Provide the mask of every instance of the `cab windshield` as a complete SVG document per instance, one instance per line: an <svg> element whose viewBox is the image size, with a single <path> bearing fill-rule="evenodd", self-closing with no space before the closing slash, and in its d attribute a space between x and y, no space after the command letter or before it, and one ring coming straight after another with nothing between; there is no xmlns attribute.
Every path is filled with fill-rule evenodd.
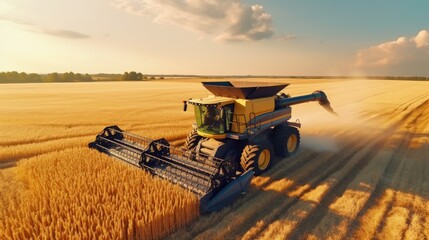
<svg viewBox="0 0 429 240"><path fill-rule="evenodd" d="M222 107L212 106L198 105L194 107L197 125L198 130L205 133L212 134L223 134L229 131L230 125L230 120L232 116L232 105L227 105Z"/></svg>

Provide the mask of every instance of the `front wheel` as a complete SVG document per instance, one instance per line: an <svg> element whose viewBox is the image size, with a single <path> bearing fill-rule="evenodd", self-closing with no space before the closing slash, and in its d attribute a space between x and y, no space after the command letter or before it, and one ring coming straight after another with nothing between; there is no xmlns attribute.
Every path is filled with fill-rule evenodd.
<svg viewBox="0 0 429 240"><path fill-rule="evenodd" d="M188 134L186 139L185 142L185 147L184 145L185 150L187 150L194 151L202 137L198 135L197 130L198 129L192 129L192 131Z"/></svg>
<svg viewBox="0 0 429 240"><path fill-rule="evenodd" d="M274 153L273 147L271 143L266 141L262 141L255 144L250 145L246 145L243 151L240 159L240 163L244 171L252 170L255 172L255 176L261 175L263 173L269 170L272 165L273 161Z"/></svg>

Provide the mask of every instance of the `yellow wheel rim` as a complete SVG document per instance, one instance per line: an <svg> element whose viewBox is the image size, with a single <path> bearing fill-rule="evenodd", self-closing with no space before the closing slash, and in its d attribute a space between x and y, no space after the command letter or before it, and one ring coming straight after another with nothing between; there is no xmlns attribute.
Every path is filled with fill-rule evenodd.
<svg viewBox="0 0 429 240"><path fill-rule="evenodd" d="M268 166L270 162L270 151L268 149L264 149L260 154L258 160L258 168L261 170L265 170Z"/></svg>
<svg viewBox="0 0 429 240"><path fill-rule="evenodd" d="M289 153L291 153L295 151L296 149L298 140L296 135L294 134L293 134L288 138L287 145L287 149Z"/></svg>

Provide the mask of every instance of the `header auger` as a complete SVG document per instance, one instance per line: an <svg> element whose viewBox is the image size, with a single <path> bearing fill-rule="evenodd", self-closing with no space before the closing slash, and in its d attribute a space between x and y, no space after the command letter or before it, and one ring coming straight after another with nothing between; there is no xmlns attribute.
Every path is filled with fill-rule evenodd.
<svg viewBox="0 0 429 240"><path fill-rule="evenodd" d="M246 192L254 175L261 175L273 166L273 156L287 157L296 152L300 143L300 137L298 129L302 124L288 121L291 117L291 105L312 101L317 101L329 112L336 114L332 109L325 93L321 91L316 91L311 94L295 97L277 93L289 84L282 84L247 82L226 82L203 82L203 84L214 96L184 101L184 108L186 112L188 103L194 106L196 121L193 125L193 129L188 135L183 148L172 147L164 138L155 140L124 131L117 126L106 127L89 146L99 151L143 169L188 189L198 195L200 199L200 208L202 212L218 211L231 203L242 194Z"/></svg>

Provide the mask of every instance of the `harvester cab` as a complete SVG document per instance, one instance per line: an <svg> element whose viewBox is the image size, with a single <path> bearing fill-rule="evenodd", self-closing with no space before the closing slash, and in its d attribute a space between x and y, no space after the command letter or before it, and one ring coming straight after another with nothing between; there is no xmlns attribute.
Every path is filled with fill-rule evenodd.
<svg viewBox="0 0 429 240"><path fill-rule="evenodd" d="M230 131L231 124L234 111L234 101L230 99L212 96L204 99L188 100L187 103L194 105L194 110L196 121L194 125L198 130L200 135L202 136L218 138L224 138L226 133Z"/></svg>
<svg viewBox="0 0 429 240"><path fill-rule="evenodd" d="M254 175L259 175L270 169L273 165L274 156L286 157L295 153L299 147L300 139L299 131L300 123L290 122L292 105L312 101L317 101L329 112L336 114L332 109L325 93L319 90L311 94L295 97L290 97L284 94L276 95L289 84L246 82L203 82L203 86L214 95L209 97L184 101L184 108L186 112L188 103L194 106L195 120L192 130L187 136L184 147L180 148L172 146L164 139L153 140L131 133L126 132L116 126L107 127L97 135L96 140L90 143L89 147L146 170L153 174L180 185L198 195L200 199L200 208L202 212L218 211L231 203L242 194L246 192Z"/></svg>

